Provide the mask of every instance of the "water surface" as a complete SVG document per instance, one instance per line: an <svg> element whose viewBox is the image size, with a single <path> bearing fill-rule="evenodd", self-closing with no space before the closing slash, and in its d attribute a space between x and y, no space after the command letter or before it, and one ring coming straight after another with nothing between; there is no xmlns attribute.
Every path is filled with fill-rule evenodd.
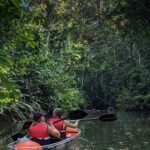
<svg viewBox="0 0 150 150"><path fill-rule="evenodd" d="M116 150L149 150L150 148L150 114L146 113L145 114L141 113L127 113L119 112L118 115L118 120L113 122L104 122L97 120L95 120L81 121L79 126L82 132L79 142L80 142L80 146L76 145L74 149L70 148L66 149L67 150ZM18 124L12 126L11 123L7 124L0 122L0 150L6 150L6 146L11 140L10 135L18 129L19 123L16 123ZM96 117L92 115L91 115L90 117Z"/></svg>
<svg viewBox="0 0 150 150"><path fill-rule="evenodd" d="M80 150L150 150L150 121L146 115L148 115L147 113L145 114L137 113L133 113L129 112L131 113L118 113L118 120L114 122L104 122L97 120L93 121L83 122L80 123L80 127L82 131L82 135L80 139L81 146Z"/></svg>

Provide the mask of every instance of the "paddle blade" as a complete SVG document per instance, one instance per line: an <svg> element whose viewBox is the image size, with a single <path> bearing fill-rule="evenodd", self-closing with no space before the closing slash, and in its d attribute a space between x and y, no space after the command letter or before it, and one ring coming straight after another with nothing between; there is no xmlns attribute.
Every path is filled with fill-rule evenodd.
<svg viewBox="0 0 150 150"><path fill-rule="evenodd" d="M87 116L88 114L85 112L81 110L76 110L71 112L70 112L68 116L69 119L72 120L76 120L81 119Z"/></svg>
<svg viewBox="0 0 150 150"><path fill-rule="evenodd" d="M99 120L104 121L113 121L117 120L117 118L115 114L105 114L107 115L103 115L99 117Z"/></svg>

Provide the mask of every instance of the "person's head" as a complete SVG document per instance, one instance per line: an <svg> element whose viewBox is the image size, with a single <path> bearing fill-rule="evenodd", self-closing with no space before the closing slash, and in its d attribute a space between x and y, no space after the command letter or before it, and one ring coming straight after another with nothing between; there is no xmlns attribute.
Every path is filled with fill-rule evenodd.
<svg viewBox="0 0 150 150"><path fill-rule="evenodd" d="M63 116L63 112L61 108L55 108L53 111L53 117L55 117L62 118Z"/></svg>
<svg viewBox="0 0 150 150"><path fill-rule="evenodd" d="M44 114L39 112L35 112L34 114L33 112L33 119L35 122L39 122L43 121L44 123L45 119Z"/></svg>

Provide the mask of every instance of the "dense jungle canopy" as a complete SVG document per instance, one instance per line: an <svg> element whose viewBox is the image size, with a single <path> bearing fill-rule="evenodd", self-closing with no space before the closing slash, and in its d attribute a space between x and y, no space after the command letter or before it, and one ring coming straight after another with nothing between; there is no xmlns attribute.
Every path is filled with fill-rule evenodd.
<svg viewBox="0 0 150 150"><path fill-rule="evenodd" d="M15 119L23 119L35 110L47 110L50 108L61 107L66 111L80 107L101 109L111 105L121 109L137 109L142 110L150 108L150 1L146 0L0 0L0 115L9 115Z"/></svg>

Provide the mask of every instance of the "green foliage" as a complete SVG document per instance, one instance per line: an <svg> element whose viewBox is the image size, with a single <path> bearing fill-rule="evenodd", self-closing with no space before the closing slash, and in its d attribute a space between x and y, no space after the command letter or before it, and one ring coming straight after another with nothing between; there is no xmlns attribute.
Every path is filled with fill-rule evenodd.
<svg viewBox="0 0 150 150"><path fill-rule="evenodd" d="M21 0L10 0L11 2L14 6L19 8L19 7Z"/></svg>
<svg viewBox="0 0 150 150"><path fill-rule="evenodd" d="M6 46L7 45L3 46L0 52L0 104L3 105L9 103L13 101L13 102L17 101L20 97L20 93L19 88L17 84L15 82L11 77L11 73L13 73L12 66L12 62L11 58L8 55L8 50Z"/></svg>
<svg viewBox="0 0 150 150"><path fill-rule="evenodd" d="M149 28L150 17L149 19L150 6L150 2L146 0L132 0L134 1L126 0L118 0L113 8L110 13L109 16L111 16L113 21L120 27L124 29L127 31L131 30L131 29L136 32L139 31L141 32L142 30L147 28L148 26Z"/></svg>
<svg viewBox="0 0 150 150"><path fill-rule="evenodd" d="M99 108L110 105L114 105L116 104L124 109L128 108L130 106L135 106L139 104L134 100L134 96L141 95L147 95L149 92L149 83L150 79L148 74L150 73L149 67L149 45L147 40L149 39L149 15L150 9L147 1L140 1L142 0L134 1L123 0L117 1L109 1L105 1L97 2L97 1L82 3L82 14L79 9L80 18L86 22L79 26L83 27L80 34L88 43L91 49L85 59L85 63L88 64L86 70L82 70L82 75L80 74L82 81L81 85L86 93L86 97L90 106L88 107L97 107ZM89 10L93 10L91 15ZM144 10L144 7L148 9Z"/></svg>
<svg viewBox="0 0 150 150"><path fill-rule="evenodd" d="M58 93L58 97L59 97L61 103L61 107L65 110L69 110L72 109L72 110L76 108L78 108L78 106L83 104L84 100L81 96L81 94L78 89L70 88L71 89L66 89L60 93Z"/></svg>
<svg viewBox="0 0 150 150"><path fill-rule="evenodd" d="M87 107L103 108L112 105L116 105L124 109L133 106L149 104L150 65L149 20L149 2L139 0L135 1L123 0L113 1L115 0L99 1L95 0L91 1L89 0L85 1L75 0L48 1L42 0L38 1L28 0L24 1L16 0L0 0L0 33L1 35L0 40L1 44L0 49L0 111L3 113L13 112L12 114L14 119L24 118L33 111L42 109L46 110L50 108L61 107L67 111L71 109L75 109L84 104L86 98Z"/></svg>

